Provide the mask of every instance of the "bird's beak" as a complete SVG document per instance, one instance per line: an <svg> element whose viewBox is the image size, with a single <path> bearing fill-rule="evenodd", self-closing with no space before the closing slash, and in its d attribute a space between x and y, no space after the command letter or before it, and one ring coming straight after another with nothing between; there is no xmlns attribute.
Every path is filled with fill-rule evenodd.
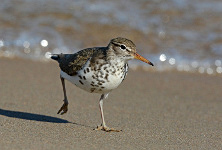
<svg viewBox="0 0 222 150"><path fill-rule="evenodd" d="M152 63L148 60L143 57L137 53L133 53L134 58L142 61L153 66L154 66L153 63Z"/></svg>

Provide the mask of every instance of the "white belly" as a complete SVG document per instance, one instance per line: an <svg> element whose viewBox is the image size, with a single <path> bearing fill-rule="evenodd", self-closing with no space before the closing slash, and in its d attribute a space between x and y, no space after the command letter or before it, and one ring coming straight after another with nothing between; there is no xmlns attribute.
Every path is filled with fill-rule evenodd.
<svg viewBox="0 0 222 150"><path fill-rule="evenodd" d="M78 87L88 92L95 93L107 93L114 89L118 87L125 77L126 74L121 71L123 70L115 71L115 73L112 72L114 68L112 68L112 67L108 69L109 73L108 72L99 70L100 71L92 71L90 67L88 67L88 62L84 68L85 69L80 70L77 75L73 76L69 76L69 75L62 71L60 73L62 77L74 84ZM108 67L105 65L101 67ZM127 65L127 67L126 70L128 67Z"/></svg>

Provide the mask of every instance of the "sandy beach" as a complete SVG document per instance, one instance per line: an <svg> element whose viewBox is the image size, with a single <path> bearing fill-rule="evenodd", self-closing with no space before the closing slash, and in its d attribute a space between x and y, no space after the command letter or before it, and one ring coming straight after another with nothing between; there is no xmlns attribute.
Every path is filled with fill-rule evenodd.
<svg viewBox="0 0 222 150"><path fill-rule="evenodd" d="M101 121L99 109L99 99L100 95L87 93L74 86L70 83L66 82L67 92L69 103L69 110L67 114L63 115L56 115L57 111L61 107L63 98L62 88L59 77L59 68L57 62L43 62L18 59L14 59L0 58L0 145L1 149L30 149L34 150L47 149L222 149L222 77L219 75L202 75L193 73L165 72L147 72L140 70L134 71L130 70L126 79L120 87L112 92L104 103L105 119L108 126L123 130L122 132L116 133L109 133L93 130Z"/></svg>

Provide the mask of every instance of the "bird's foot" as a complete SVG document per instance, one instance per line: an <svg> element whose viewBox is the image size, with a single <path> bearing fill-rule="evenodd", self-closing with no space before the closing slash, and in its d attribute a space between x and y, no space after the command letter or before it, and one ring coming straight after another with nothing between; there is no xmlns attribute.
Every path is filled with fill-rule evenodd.
<svg viewBox="0 0 222 150"><path fill-rule="evenodd" d="M58 115L61 111L61 115L65 114L68 110L68 101L67 103L64 99L64 103L60 109L57 113Z"/></svg>
<svg viewBox="0 0 222 150"><path fill-rule="evenodd" d="M97 128L93 130L100 130L108 132L119 132L123 130L117 130L113 128L110 128L106 126L100 125L102 126L97 126Z"/></svg>

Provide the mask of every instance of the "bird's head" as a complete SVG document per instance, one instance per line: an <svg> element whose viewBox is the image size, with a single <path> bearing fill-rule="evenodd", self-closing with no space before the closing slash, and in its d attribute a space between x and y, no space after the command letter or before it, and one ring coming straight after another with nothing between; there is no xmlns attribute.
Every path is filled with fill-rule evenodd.
<svg viewBox="0 0 222 150"><path fill-rule="evenodd" d="M130 40L125 38L117 37L119 38L112 39L109 44L108 47L110 49L114 51L115 55L127 61L133 59L137 59L149 64L153 66L153 64L148 60L143 57L136 52L136 47L134 43Z"/></svg>

